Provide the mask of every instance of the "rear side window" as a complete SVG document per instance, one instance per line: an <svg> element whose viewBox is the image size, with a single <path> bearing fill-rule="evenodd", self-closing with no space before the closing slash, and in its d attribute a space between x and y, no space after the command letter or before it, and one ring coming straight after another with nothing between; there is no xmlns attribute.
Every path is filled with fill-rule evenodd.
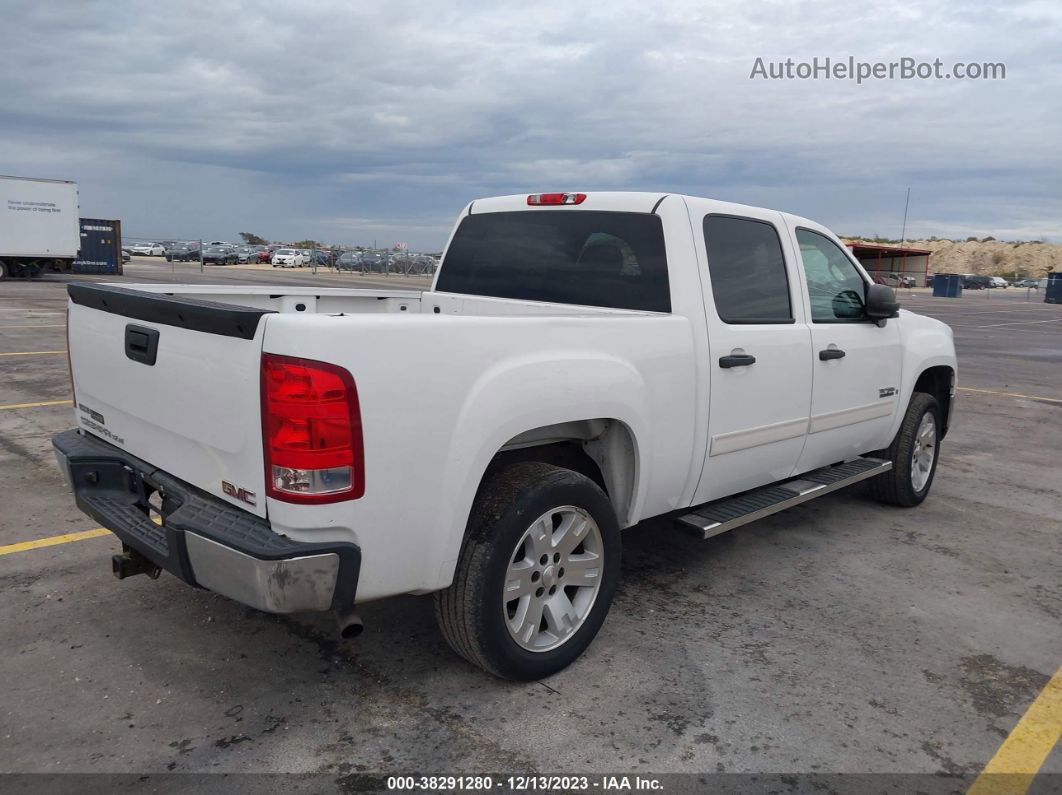
<svg viewBox="0 0 1062 795"><path fill-rule="evenodd" d="M436 290L484 296L662 312L670 312L670 295L663 233L660 218L653 214L594 211L539 210L473 214L462 220L442 263Z"/></svg>
<svg viewBox="0 0 1062 795"><path fill-rule="evenodd" d="M719 215L709 215L704 218L703 224L708 264L716 310L721 320L727 324L794 323L791 306L787 273L780 240L776 229L771 223L750 219Z"/></svg>

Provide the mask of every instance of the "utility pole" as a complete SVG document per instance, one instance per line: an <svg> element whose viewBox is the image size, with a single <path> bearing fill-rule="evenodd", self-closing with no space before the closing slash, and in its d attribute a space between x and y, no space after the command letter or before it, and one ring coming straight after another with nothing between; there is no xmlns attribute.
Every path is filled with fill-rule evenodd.
<svg viewBox="0 0 1062 795"><path fill-rule="evenodd" d="M910 195L910 188L908 185L906 196L902 230L901 237L901 246L905 245L906 225Z"/></svg>

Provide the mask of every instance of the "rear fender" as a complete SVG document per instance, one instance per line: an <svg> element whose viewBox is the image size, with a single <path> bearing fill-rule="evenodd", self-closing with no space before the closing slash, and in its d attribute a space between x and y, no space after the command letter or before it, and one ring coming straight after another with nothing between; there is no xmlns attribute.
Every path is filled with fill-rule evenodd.
<svg viewBox="0 0 1062 795"><path fill-rule="evenodd" d="M584 358L576 355L564 360L530 357L508 360L485 373L470 390L449 443L453 452L445 476L444 495L452 495L452 502L440 507L439 514L454 519L434 541L436 547L427 559L442 561L436 573L436 588L450 585L474 498L489 464L506 443L523 433L539 427L596 418L614 419L626 426L635 459L633 485L627 516L618 516L621 526L636 522L647 486L648 471L637 464L650 433L643 419L648 416L646 386L639 372L628 362L610 358Z"/></svg>

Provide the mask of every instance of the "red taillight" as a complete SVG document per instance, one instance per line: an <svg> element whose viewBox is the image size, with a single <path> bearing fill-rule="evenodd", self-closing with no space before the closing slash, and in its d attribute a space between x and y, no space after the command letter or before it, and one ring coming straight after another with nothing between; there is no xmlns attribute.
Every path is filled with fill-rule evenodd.
<svg viewBox="0 0 1062 795"><path fill-rule="evenodd" d="M360 498L364 493L364 455L359 402L354 381L348 370L324 362L265 353L262 357L261 378L263 428L267 495L287 502L322 503Z"/></svg>
<svg viewBox="0 0 1062 795"><path fill-rule="evenodd" d="M577 205L582 203L586 198L586 194L582 193L544 193L542 194L532 194L527 196L527 204L531 206L558 205Z"/></svg>

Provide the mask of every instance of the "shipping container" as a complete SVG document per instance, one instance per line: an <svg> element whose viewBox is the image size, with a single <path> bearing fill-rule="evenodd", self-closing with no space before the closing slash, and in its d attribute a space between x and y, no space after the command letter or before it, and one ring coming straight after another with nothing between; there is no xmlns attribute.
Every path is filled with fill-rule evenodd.
<svg viewBox="0 0 1062 795"><path fill-rule="evenodd" d="M0 175L0 279L10 276L34 276L47 269L69 270L80 247L78 185L72 181L26 178Z"/></svg>
<svg viewBox="0 0 1062 795"><path fill-rule="evenodd" d="M1062 303L1062 273L1053 272L1048 274L1046 279L1041 281L1045 282L1045 296L1044 303L1058 304Z"/></svg>
<svg viewBox="0 0 1062 795"><path fill-rule="evenodd" d="M79 273L110 274L123 274L123 265L121 251L121 225L119 220L111 220L80 218L80 235L81 245L79 253L73 264L73 271Z"/></svg>

